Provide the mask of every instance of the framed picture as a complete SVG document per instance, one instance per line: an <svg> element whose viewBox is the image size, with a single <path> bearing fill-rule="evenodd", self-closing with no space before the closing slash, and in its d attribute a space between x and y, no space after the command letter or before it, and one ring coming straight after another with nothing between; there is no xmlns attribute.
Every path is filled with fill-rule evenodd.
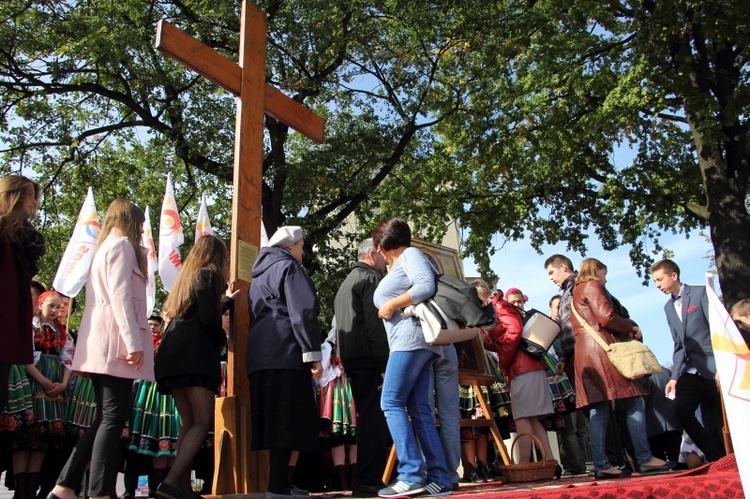
<svg viewBox="0 0 750 499"><path fill-rule="evenodd" d="M461 279L465 279L461 268L457 250L437 244L427 242L416 238L412 238L412 246L419 248L428 258L432 264L436 267L441 274L445 274L452 275Z"/></svg>
<svg viewBox="0 0 750 499"><path fill-rule="evenodd" d="M457 344L459 367L459 374L463 379L470 375L492 376L482 342L478 336L470 340ZM427 242L416 238L412 238L412 246L419 248L428 258L441 274L452 275L459 278L464 279L457 250L437 244Z"/></svg>

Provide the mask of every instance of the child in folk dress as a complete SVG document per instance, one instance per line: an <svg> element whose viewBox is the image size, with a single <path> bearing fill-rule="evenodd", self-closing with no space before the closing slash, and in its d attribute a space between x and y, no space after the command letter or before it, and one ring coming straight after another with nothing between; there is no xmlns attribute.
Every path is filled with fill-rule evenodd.
<svg viewBox="0 0 750 499"><path fill-rule="evenodd" d="M30 498L36 497L38 480L45 453L52 439L64 437L64 419L66 415L68 396L67 389L71 374L73 347L73 340L59 319L60 311L63 305L62 295L55 291L48 291L41 294L38 301L39 310L33 321L34 335L34 363L24 366L31 386L33 402L34 423L30 425L26 436L28 440L28 451L23 454L14 455L14 470L15 474L26 472L26 488Z"/></svg>

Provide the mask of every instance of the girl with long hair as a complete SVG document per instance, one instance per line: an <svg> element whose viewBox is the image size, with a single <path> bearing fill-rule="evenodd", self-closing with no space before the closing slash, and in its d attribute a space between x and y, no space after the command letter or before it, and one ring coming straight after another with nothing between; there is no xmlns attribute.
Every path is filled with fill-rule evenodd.
<svg viewBox="0 0 750 499"><path fill-rule="evenodd" d="M194 459L211 429L214 410L214 400L221 382L220 352L227 342L227 336L222 327L222 297L227 290L227 296L235 296L232 282L227 289L228 259L226 246L221 240L211 235L207 235L200 238L193 247L184 262L162 310L163 315L168 324L162 336L155 367L158 390L162 393L172 395L180 416L180 431L177 439L175 460L167 475L157 489L157 496L173 499L186 499L194 497L191 487L190 474Z"/></svg>
<svg viewBox="0 0 750 499"><path fill-rule="evenodd" d="M153 343L147 323L146 304L146 290L147 278L145 249L140 246L142 229L145 218L142 210L128 200L116 199L109 204L99 236L86 289L86 304L81 323L72 368L75 373L87 375L92 381L96 403L96 417L74 448L48 499L76 499L75 492L90 460L90 476L87 494L90 499L104 499L109 497L112 478L118 466L117 451L122 431L130 412L133 379L153 379Z"/></svg>
<svg viewBox="0 0 750 499"><path fill-rule="evenodd" d="M35 182L20 175L8 175L0 179L0 299L3 305L0 315L0 321L3 325L2 348L0 352L0 413L4 410L8 401L8 376L11 365L27 365L33 362L33 347L31 321L34 313L30 290L32 278L39 271L39 262L45 251L45 239L30 223L36 213L41 193L41 187Z"/></svg>

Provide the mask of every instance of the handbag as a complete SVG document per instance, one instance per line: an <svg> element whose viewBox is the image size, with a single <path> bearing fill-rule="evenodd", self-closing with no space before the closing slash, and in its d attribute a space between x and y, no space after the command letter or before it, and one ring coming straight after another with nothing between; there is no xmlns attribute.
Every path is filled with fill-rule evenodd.
<svg viewBox="0 0 750 499"><path fill-rule="evenodd" d="M575 316L585 329L597 342L605 351L610 361L617 370L621 374L626 378L632 380L638 379L647 375L656 374L663 372L662 368L652 351L642 342L635 340L630 340L608 344L597 333L580 315L573 304L571 302L571 307Z"/></svg>
<svg viewBox="0 0 750 499"><path fill-rule="evenodd" d="M537 360L542 360L560 331L559 325L549 317L535 309L527 311L523 326L522 337L519 348Z"/></svg>
<svg viewBox="0 0 750 499"><path fill-rule="evenodd" d="M434 299L428 299L416 305L409 306L404 309L404 316L412 316L418 318L426 342L431 345L444 345L466 341L476 337L479 333L479 328L460 328L457 323L447 316L443 310L438 306Z"/></svg>

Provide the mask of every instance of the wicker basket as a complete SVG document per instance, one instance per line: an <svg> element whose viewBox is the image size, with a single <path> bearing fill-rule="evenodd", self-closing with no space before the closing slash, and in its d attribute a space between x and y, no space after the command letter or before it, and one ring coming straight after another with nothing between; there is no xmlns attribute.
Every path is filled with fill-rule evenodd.
<svg viewBox="0 0 750 499"><path fill-rule="evenodd" d="M510 454L513 455L515 445L520 437L527 436L532 438L541 452L541 461L523 464L512 464L499 466L504 478L503 481L508 482L525 482L545 480L551 480L555 473L556 466L559 465L555 459L547 460L545 450L541 442L535 435L528 433L516 435L511 446Z"/></svg>

